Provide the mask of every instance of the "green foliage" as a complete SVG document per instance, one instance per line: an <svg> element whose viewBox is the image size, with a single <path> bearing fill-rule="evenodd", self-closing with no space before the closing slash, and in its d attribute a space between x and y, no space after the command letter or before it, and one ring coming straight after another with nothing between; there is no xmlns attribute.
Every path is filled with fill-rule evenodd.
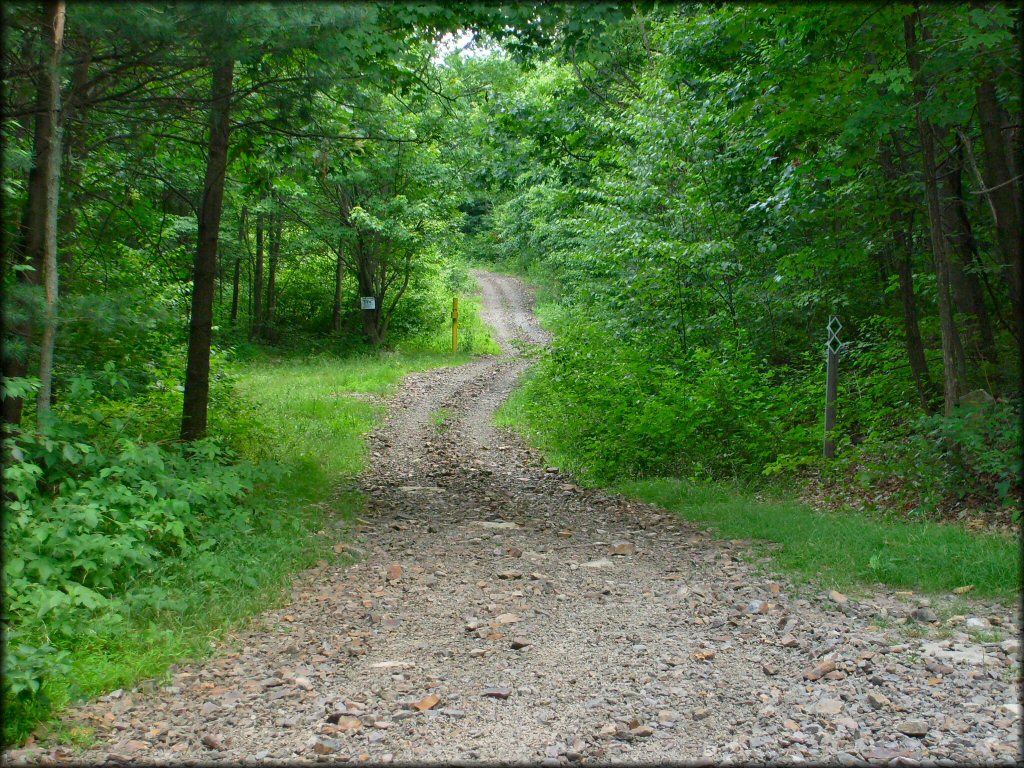
<svg viewBox="0 0 1024 768"><path fill-rule="evenodd" d="M63 69L65 115L58 225L60 287L52 413L37 420L34 403L45 305L26 237L39 212L29 209L40 31L38 7L15 3L6 9L3 227L11 246L3 262L5 396L24 398L23 430L7 441L6 696L15 735L72 697L158 673L171 659L207 650L205 637L259 610L292 570L325 553L323 507L336 481L357 471L375 405L352 395L387 391L405 372L499 351L481 321L466 262L497 263L545 282L542 314L559 337L504 414L591 482L673 475L706 481L816 472L886 489L898 483L899 510L919 514L982 509L1004 518L1020 499L1019 352L1012 329L1004 237L992 218L991 157L981 116L980 85L991 84L1001 125L1020 125L1020 74L1012 55L1019 8L951 5L921 8L922 117L933 125L945 198L960 207L941 216L952 252L954 318L966 359L957 372L966 390L985 388L998 402L948 417L929 416L945 361L918 141L915 77L901 33L908 7L630 5L255 4L228 7L74 4L68 11ZM212 62L226 55L235 62L224 210L218 242L207 442L176 445L204 173ZM824 325L833 313L843 321L837 464L821 463ZM436 39L463 28L481 34L474 55L436 58ZM878 547L867 560L872 573L913 581L902 554ZM906 340L918 329L928 372L911 371ZM450 355L452 295L461 298L460 355ZM256 232L263 226L262 285L256 279ZM367 294L379 301L376 319L359 306ZM907 288L913 290L917 322L908 321Z"/></svg>
<svg viewBox="0 0 1024 768"><path fill-rule="evenodd" d="M901 481L896 493L897 500L914 514L930 514L941 508L956 507L969 500L974 507L990 513L1011 509L1014 523L1020 522L1021 477L1022 473L1020 442L1021 413L1019 401L994 402L962 405L952 417L932 416L917 417L901 439L873 439L852 447L838 468L838 474L852 469L860 483L869 486L885 483L888 478L899 477Z"/></svg>
<svg viewBox="0 0 1024 768"><path fill-rule="evenodd" d="M137 585L169 560L196 558L226 540L249 533L251 511L240 502L266 472L248 464L229 464L230 455L211 440L183 446L163 447L122 438L111 450L98 447L81 428L56 421L35 434L19 434L5 441L4 485L8 495L5 512L4 621L12 629L8 638L14 651L4 659L8 695L36 694L50 673L66 671L65 655L46 643L36 648L21 642L22 637L43 636L65 646L79 635L99 632L124 620L127 610L161 606L165 596L159 588L146 591Z"/></svg>
<svg viewBox="0 0 1024 768"><path fill-rule="evenodd" d="M461 79L477 68L504 87L476 105L469 134L483 142L479 151L492 199L485 226L472 236L481 256L545 281L557 296L557 341L510 407L535 440L593 482L671 474L702 479L797 477L814 470L836 478L862 462L870 482L899 483L923 512L946 515L953 499L1009 517L1020 492L1013 479L1022 449L998 428L965 427L964 419L922 418L921 398L907 352L907 334L919 330L928 372L919 384L929 406L935 406L943 367L934 268L930 252L914 112L906 108L909 83L901 6L864 11L853 6L817 5L785 10L733 6L662 8L617 21L527 71L497 60L462 62ZM1006 401L1015 397L1020 365L1014 335L992 319L1010 308L990 213L980 204L979 180L965 159L958 176L973 252L955 251L954 267L964 273L952 296L966 361L962 373L964 391L981 387ZM1012 13L952 6L928 9L923 22L933 36L923 48L930 88L924 110L940 129L940 151L948 158L985 144L971 112L981 71L964 64L980 45L995 62L991 76L1006 80ZM836 438L841 464L830 469L822 460L825 325L832 314L843 322ZM918 318L909 328L898 265L905 260ZM1007 110L1017 115L1018 97L1000 93ZM976 289L974 309L964 296Z"/></svg>
<svg viewBox="0 0 1024 768"><path fill-rule="evenodd" d="M775 458L780 450L805 448L808 436L785 421L793 404L771 371L752 360L749 351L726 348L719 351L695 350L690 356L655 365L641 352L594 325L578 321L558 325L558 337L516 397L517 409L549 449L566 458L573 470L592 482L610 482L627 477L674 474L696 479L748 476Z"/></svg>

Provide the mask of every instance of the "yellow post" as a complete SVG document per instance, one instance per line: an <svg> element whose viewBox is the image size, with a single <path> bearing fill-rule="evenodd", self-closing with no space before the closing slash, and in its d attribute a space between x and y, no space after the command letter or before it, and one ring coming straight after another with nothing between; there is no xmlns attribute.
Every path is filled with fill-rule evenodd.
<svg viewBox="0 0 1024 768"><path fill-rule="evenodd" d="M458 297L453 297L452 322L452 346L453 354L457 354L458 348Z"/></svg>

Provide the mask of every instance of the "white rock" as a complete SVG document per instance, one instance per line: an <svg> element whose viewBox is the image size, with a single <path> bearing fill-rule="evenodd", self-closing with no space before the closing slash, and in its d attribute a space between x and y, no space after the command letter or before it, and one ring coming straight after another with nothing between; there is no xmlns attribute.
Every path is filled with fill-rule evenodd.
<svg viewBox="0 0 1024 768"><path fill-rule="evenodd" d="M983 648L979 646L969 646L961 650L943 648L939 643L927 642L921 645L922 653L940 659L974 665L993 665L997 663L993 655L985 653Z"/></svg>
<svg viewBox="0 0 1024 768"><path fill-rule="evenodd" d="M1021 716L1022 709L1021 704L1014 702L1010 702L1000 706L1000 712L1012 715L1017 717Z"/></svg>
<svg viewBox="0 0 1024 768"><path fill-rule="evenodd" d="M978 630L984 630L989 629L991 625L987 619L976 617L968 617L965 622L965 626L969 629Z"/></svg>
<svg viewBox="0 0 1024 768"><path fill-rule="evenodd" d="M835 699L821 699L815 704L814 708L815 714L822 715L837 715L843 710L844 706L843 702Z"/></svg>

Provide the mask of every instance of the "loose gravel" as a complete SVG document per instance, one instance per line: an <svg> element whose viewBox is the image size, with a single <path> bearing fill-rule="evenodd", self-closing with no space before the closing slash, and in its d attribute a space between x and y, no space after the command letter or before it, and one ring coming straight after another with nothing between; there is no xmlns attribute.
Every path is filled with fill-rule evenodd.
<svg viewBox="0 0 1024 768"><path fill-rule="evenodd" d="M532 317L530 292L515 278L480 272L485 311L505 354L411 376L389 404L389 419L370 436L371 467L359 483L370 501L353 535L338 540L361 558L347 567L324 564L296 578L290 605L266 613L213 660L176 669L171 685L116 692L67 713L68 722L97 728L97 744L82 753L67 746L9 751L4 762L344 762L510 762L555 765L582 762L820 762L910 765L1009 764L1020 761L1019 618L1002 605L971 601L969 615L949 616L949 601L883 591L847 596L794 585L768 571L748 540L721 541L655 507L578 486L510 433L493 427L493 414L531 360L524 352L547 339ZM453 415L439 426L431 415L443 407Z"/></svg>

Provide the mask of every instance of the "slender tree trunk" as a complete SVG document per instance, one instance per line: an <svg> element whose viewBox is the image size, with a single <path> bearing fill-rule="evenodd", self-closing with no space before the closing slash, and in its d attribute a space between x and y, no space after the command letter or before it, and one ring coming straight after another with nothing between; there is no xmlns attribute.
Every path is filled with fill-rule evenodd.
<svg viewBox="0 0 1024 768"><path fill-rule="evenodd" d="M375 347L379 347L383 340L380 330L381 312L381 305L382 297L377 295L375 284L376 263L370 257L359 260L357 275L360 297L374 297L376 306L372 309L362 309L362 315L364 332L369 340Z"/></svg>
<svg viewBox="0 0 1024 768"><path fill-rule="evenodd" d="M181 435L182 440L194 440L205 436L207 428L210 357L212 334L213 296L217 262L218 241L227 166L230 129L230 114L234 61L229 58L213 64L209 144L203 194L199 211L198 241L194 263L192 296Z"/></svg>
<svg viewBox="0 0 1024 768"><path fill-rule="evenodd" d="M238 247L235 260L233 273L232 300L230 320L232 325L236 325L238 317L242 254L242 244L245 238L245 222L246 210L243 205L240 213L239 222Z"/></svg>
<svg viewBox="0 0 1024 768"><path fill-rule="evenodd" d="M10 379L26 377L28 370L28 353L32 338L32 325L29 320L15 325L10 330L11 335L19 337L24 348L20 355L8 348L3 351L3 376ZM20 426L24 403L22 398L9 396L4 393L3 402L3 422L5 426ZM31 270L20 270L15 277L22 286L34 289L40 286L41 270L35 268ZM24 260L18 263L24 264Z"/></svg>
<svg viewBox="0 0 1024 768"><path fill-rule="evenodd" d="M241 267L241 256L237 255L235 260L233 272L232 299L230 321L233 326L237 323L239 302Z"/></svg>
<svg viewBox="0 0 1024 768"><path fill-rule="evenodd" d="M331 326L331 330L336 333L341 330L343 301L343 284L345 264L343 253L343 241L339 238L336 263L335 276L335 287Z"/></svg>
<svg viewBox="0 0 1024 768"><path fill-rule="evenodd" d="M46 53L41 58L35 85L36 96L33 143L33 162L28 175L27 198L20 217L18 237L12 250L14 266L24 267L15 274L20 286L33 294L43 283L44 221L47 204L47 168L49 160L47 156L52 126L51 99L53 94ZM3 357L3 375L8 378L21 378L27 376L29 368L29 352L35 333L33 318L29 318L11 328L12 335L19 337L24 348L20 356L6 348ZM24 402L22 398L4 397L3 404L4 424L18 426L21 422ZM45 45L50 45L50 34L45 22L41 22L41 33ZM31 300L27 300L21 311L26 314L34 313ZM31 41L26 37L25 43L27 51ZM3 252L2 256L6 262L7 254Z"/></svg>
<svg viewBox="0 0 1024 768"><path fill-rule="evenodd" d="M979 263L978 253L963 194L963 151L962 142L959 135L954 135L955 151L949 156L942 173L943 210L943 228L946 233L952 255L950 262L950 275L955 305L969 326L970 334L982 359L995 364L997 359L992 326L979 277L973 270Z"/></svg>
<svg viewBox="0 0 1024 768"><path fill-rule="evenodd" d="M959 343L950 297L949 260L945 236L942 229L941 206L936 169L934 137L932 127L925 118L921 109L925 99L925 90L922 80L920 60L916 45L916 25L919 19L919 11L904 17L904 31L908 63L914 77L914 97L920 141L922 147L924 179L929 220L929 229L937 282L937 301L939 309L943 359L944 415L949 416L958 402L961 383L959 374L960 368L957 358Z"/></svg>
<svg viewBox="0 0 1024 768"><path fill-rule="evenodd" d="M88 75L92 60L92 49L87 40L85 52L74 62L70 89L62 109L61 122L64 127L63 148L63 177L62 190L65 198L62 204L58 226L58 234L66 238L60 249L60 260L62 265L70 267L72 263L72 248L68 247L75 233L78 209L75 198L76 190L81 178L84 156L88 152L86 140L87 136L84 103L90 98L91 90L88 84Z"/></svg>
<svg viewBox="0 0 1024 768"><path fill-rule="evenodd" d="M935 387L930 375L924 353L924 347L920 333L913 282L912 261L912 241L909 225L906 233L900 231L899 226L900 222L896 222L897 228L894 233L897 250L895 264L899 281L904 321L905 339L908 357L920 404L925 413L929 414L933 413L932 398L935 391Z"/></svg>
<svg viewBox="0 0 1024 768"><path fill-rule="evenodd" d="M913 280L913 215L908 215L900 205L901 200L892 200L889 205L889 215L894 238L893 261L899 283L904 326L905 343L909 362L919 401L923 411L928 414L934 413L933 400L937 393L928 368L920 331ZM886 182L894 186L899 179L892 152L886 143L882 142L880 149L880 162Z"/></svg>
<svg viewBox="0 0 1024 768"><path fill-rule="evenodd" d="M995 220L999 249L1003 259L1004 268L1018 339L1024 329L1024 308L1022 304L1021 267L1022 251L1021 234L1021 184L1015 173L1013 154L1004 135L1007 121L1004 111L998 101L994 83L991 77L985 77L976 90L978 113L982 135L985 161L983 174L987 187L987 194Z"/></svg>
<svg viewBox="0 0 1024 768"><path fill-rule="evenodd" d="M281 212L277 211L272 219L270 235L267 286L267 297L265 311L264 327L265 331L272 333L273 331L277 296L276 291L276 276L281 247L282 225L283 225Z"/></svg>
<svg viewBox="0 0 1024 768"><path fill-rule="evenodd" d="M250 252L246 261L246 267L245 271L247 295L246 296L246 309L251 325L251 321L253 310L253 257Z"/></svg>
<svg viewBox="0 0 1024 768"><path fill-rule="evenodd" d="M262 335L263 321L263 294L264 288L263 284L264 262L264 218L262 213L257 213L256 242L256 256L254 272L253 301L253 308L251 318L250 338L255 338Z"/></svg>
<svg viewBox="0 0 1024 768"><path fill-rule="evenodd" d="M45 4L46 67L40 83L46 88L46 109L37 115L37 120L44 122L43 145L35 147L45 187L44 210L40 215L42 228L41 249L42 281L45 294L45 321L41 340L39 371L40 387L37 394L37 421L41 420L50 409L52 392L53 361L57 324L58 276L57 249L57 231L61 151L60 100L60 60L63 47L65 8L63 0Z"/></svg>

